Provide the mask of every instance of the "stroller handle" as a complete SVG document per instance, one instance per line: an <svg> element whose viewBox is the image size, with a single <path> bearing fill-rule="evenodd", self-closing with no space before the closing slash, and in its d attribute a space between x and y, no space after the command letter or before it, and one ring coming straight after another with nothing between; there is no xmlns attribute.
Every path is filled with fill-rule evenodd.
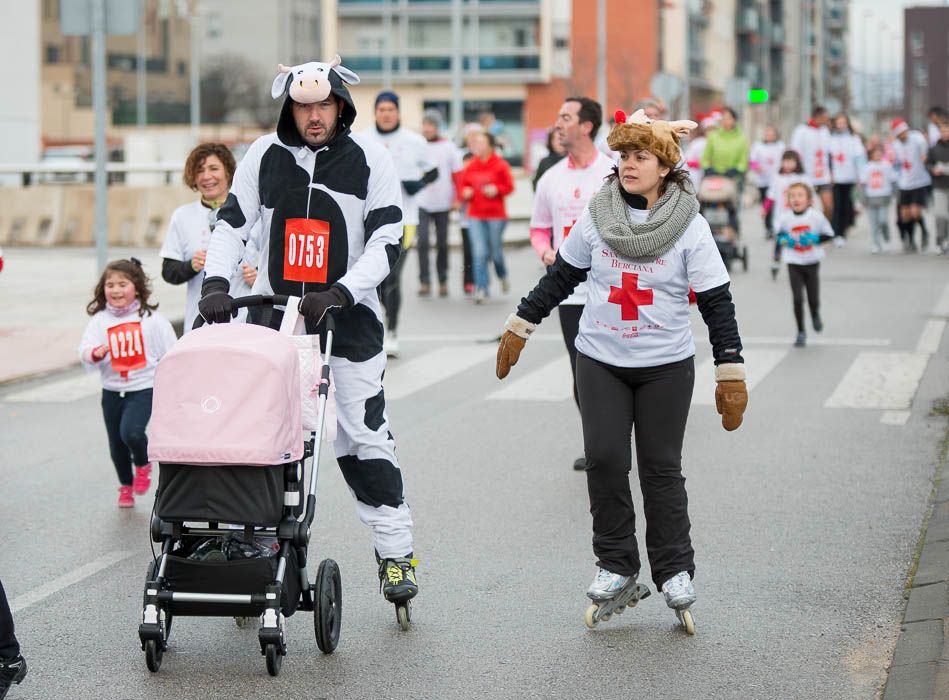
<svg viewBox="0 0 949 700"><path fill-rule="evenodd" d="M249 296L236 298L232 300L232 309L236 309L267 305L276 306L284 306L288 303L289 295L251 295ZM326 330L330 331L335 331L335 323L332 310L327 310L325 317ZM199 313L196 318L194 323L192 329L196 329L204 325L206 322L203 316Z"/></svg>

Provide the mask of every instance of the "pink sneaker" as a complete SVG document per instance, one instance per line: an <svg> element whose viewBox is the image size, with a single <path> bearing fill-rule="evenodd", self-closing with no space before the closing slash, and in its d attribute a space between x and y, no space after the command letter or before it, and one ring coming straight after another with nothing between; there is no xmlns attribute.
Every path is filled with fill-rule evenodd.
<svg viewBox="0 0 949 700"><path fill-rule="evenodd" d="M132 508L135 504L133 493L133 486L122 486L119 489L119 495L117 504L119 508Z"/></svg>
<svg viewBox="0 0 949 700"><path fill-rule="evenodd" d="M150 475L152 467L150 463L143 466L135 466L135 475L133 479L133 488L135 495L144 495L149 489L151 484Z"/></svg>

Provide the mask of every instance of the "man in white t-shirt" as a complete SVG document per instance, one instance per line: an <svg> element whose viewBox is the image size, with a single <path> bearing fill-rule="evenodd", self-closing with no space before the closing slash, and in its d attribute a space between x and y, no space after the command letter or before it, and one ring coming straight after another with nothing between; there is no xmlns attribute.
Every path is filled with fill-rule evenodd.
<svg viewBox="0 0 949 700"><path fill-rule="evenodd" d="M558 140L567 155L547 171L538 181L530 225L531 243L545 267L553 264L557 250L569 236L571 229L586 207L590 199L602 187L605 178L613 171L613 160L597 147L594 140L602 122L602 110L597 102L587 97L568 97L560 108L554 127L554 138ZM559 316L565 344L569 354L574 377L573 388L575 401L577 397L575 376L576 366L575 342L586 296L586 284L580 284L572 295L559 306ZM581 470L586 468L585 460L581 457L574 462L574 469Z"/></svg>
<svg viewBox="0 0 949 700"><path fill-rule="evenodd" d="M923 210L927 203L932 180L930 174L925 165L928 148L926 137L919 131L910 129L906 121L900 118L894 118L891 123L892 146L896 155L894 166L898 169L899 207L899 219L898 224L906 252L915 252L917 249L914 237L915 225L919 223L921 230L921 248L925 253L929 238L923 215Z"/></svg>
<svg viewBox="0 0 949 700"><path fill-rule="evenodd" d="M793 132L790 147L800 155L805 171L812 185L821 198L823 213L831 218L833 209L833 182L830 157L831 147L831 136L829 128L830 117L826 107L816 106L812 112L812 117L807 123L798 125Z"/></svg>

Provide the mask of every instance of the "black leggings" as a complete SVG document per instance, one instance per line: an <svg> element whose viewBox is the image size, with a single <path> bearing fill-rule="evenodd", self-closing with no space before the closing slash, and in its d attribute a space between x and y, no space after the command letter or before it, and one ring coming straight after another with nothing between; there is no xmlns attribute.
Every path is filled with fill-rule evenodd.
<svg viewBox="0 0 949 700"><path fill-rule="evenodd" d="M407 256L407 250L402 250L400 255L381 285L380 298L386 314L386 324L387 330L393 333L397 330L398 316L401 304L401 272L404 260Z"/></svg>
<svg viewBox="0 0 949 700"><path fill-rule="evenodd" d="M471 247L469 235L469 230L467 226L461 227L463 255L463 286L467 288L473 285L473 267Z"/></svg>
<svg viewBox="0 0 949 700"><path fill-rule="evenodd" d="M832 225L835 235L839 236L846 237L848 229L853 226L855 219L854 208L852 194L853 184L833 184L833 200Z"/></svg>
<svg viewBox="0 0 949 700"><path fill-rule="evenodd" d="M150 388L137 391L117 392L103 389L101 404L110 447L110 453L120 484L131 487L133 481L132 465L141 466L148 465L146 428L151 415L153 390Z"/></svg>
<svg viewBox="0 0 949 700"><path fill-rule="evenodd" d="M653 580L657 588L681 570L694 574L694 552L691 544L687 494L681 468L682 445L694 385L694 358L655 367L635 368L614 367L577 353L577 379L583 428L590 508L593 519L593 547L598 566L621 575L639 574L640 559L635 526L635 514L629 479L632 461L630 435L634 432L639 480L643 496L646 527L646 544Z"/></svg>
<svg viewBox="0 0 949 700"><path fill-rule="evenodd" d="M807 300L812 319L816 318L819 314L819 263L805 265L788 264L788 275L792 292L794 313L799 334L805 332L803 307L805 290L806 289Z"/></svg>
<svg viewBox="0 0 949 700"><path fill-rule="evenodd" d="M10 659L18 657L20 653L20 647L14 633L14 625L12 615L10 609L2 583L0 581L0 659Z"/></svg>
<svg viewBox="0 0 949 700"><path fill-rule="evenodd" d="M558 308L560 323L565 345L569 355L573 379L573 392L576 403L579 409L579 396L577 388L576 375L577 353L575 346L575 342L578 332L580 318L584 309L583 305L577 305L561 304Z"/></svg>

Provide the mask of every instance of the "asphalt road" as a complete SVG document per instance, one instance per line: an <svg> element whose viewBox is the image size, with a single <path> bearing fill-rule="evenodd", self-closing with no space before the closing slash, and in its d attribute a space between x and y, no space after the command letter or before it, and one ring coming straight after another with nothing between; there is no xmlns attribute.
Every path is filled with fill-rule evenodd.
<svg viewBox="0 0 949 700"><path fill-rule="evenodd" d="M115 508L116 486L95 391L78 370L0 390L0 575L11 599L30 674L10 698L112 698L375 697L456 698L474 697L871 698L881 683L900 627L905 579L913 556L946 420L929 415L933 401L949 392L946 334L948 260L934 256L870 255L862 230L846 249L832 250L822 266L825 332L804 350L790 347L794 332L786 273L773 283L767 271L768 247L757 232L747 234L752 269L733 271L733 287L753 390L744 425L735 434L723 431L712 404L712 377L699 377L683 455L697 557L697 636L686 637L658 595L591 632L584 627L585 590L594 573L585 478L570 468L583 447L556 320L542 325L509 378L501 385L493 375L493 346L475 341L495 337L514 302L541 273L530 248L509 253L515 293L477 308L457 294L448 300L415 298L415 255L406 267L401 356L388 370L389 413L415 516L420 585L411 632L399 632L392 607L381 599L369 540L333 460L323 460L316 534L310 548L311 573L321 557L334 557L342 569L344 604L342 639L336 653L324 657L315 646L311 615L302 612L289 619L289 654L277 679L267 675L253 626L240 631L229 619L177 618L161 672L149 674L136 636L148 550L149 497L127 512ZM696 313L697 367L708 369L709 348L704 327Z"/></svg>

